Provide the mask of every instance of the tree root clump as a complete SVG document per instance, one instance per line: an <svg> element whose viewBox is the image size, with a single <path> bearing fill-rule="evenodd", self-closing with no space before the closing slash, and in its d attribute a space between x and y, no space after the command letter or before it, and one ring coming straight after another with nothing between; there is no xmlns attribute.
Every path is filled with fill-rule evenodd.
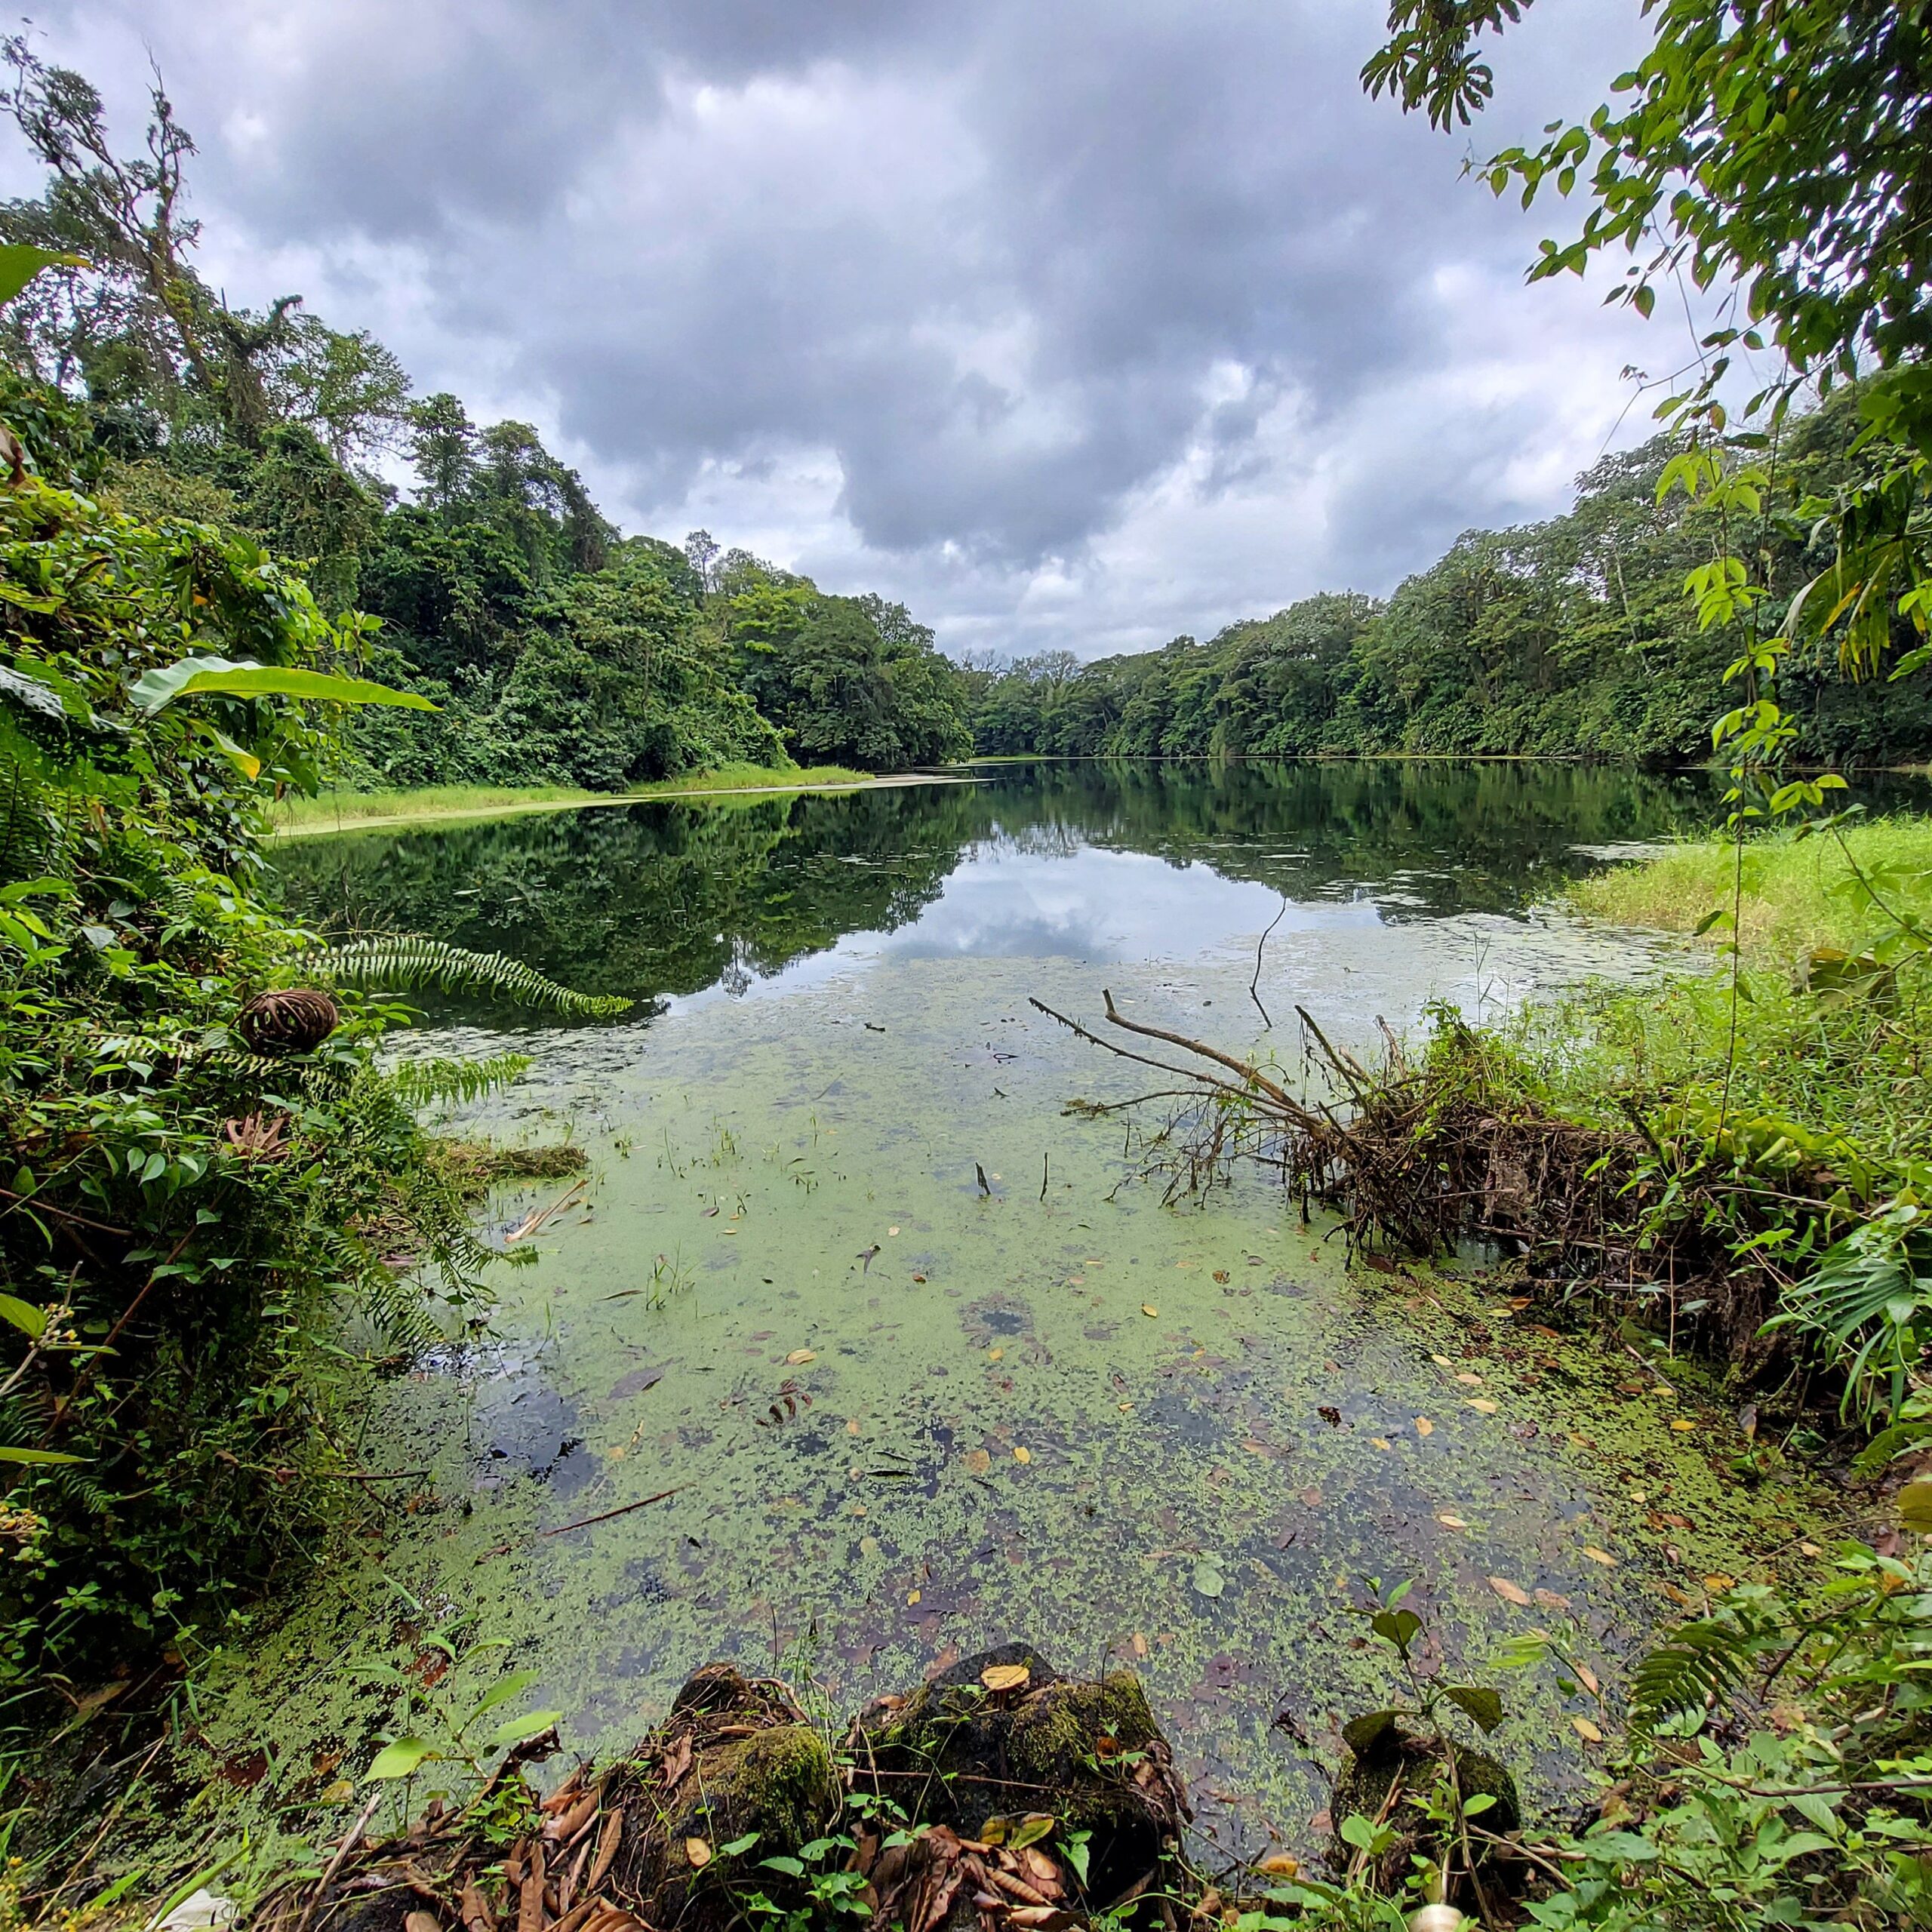
<svg viewBox="0 0 1932 1932"><path fill-rule="evenodd" d="M1331 1043L1306 1009L1297 1008L1321 1094L1311 1099L1291 1094L1275 1072L1195 1039L1125 1017L1106 993L1105 1020L1133 1042L1101 1035L1035 1000L1036 1009L1109 1054L1171 1077L1171 1084L1116 1105L1076 1104L1080 1112L1142 1118L1158 1103L1165 1112L1140 1141L1145 1169L1167 1177L1170 1195L1204 1192L1244 1161L1275 1174L1303 1208L1319 1203L1341 1214L1351 1253L1439 1255L1473 1238L1521 1259L1528 1282L1592 1296L1755 1375L1789 1345L1762 1332L1786 1284L1770 1244L1744 1254L1749 1238L1811 1203L1822 1225L1843 1184L1830 1172L1784 1171L1760 1186L1743 1149L1726 1165L1687 1144L1673 1154L1633 1103L1628 1128L1607 1128L1563 1118L1539 1104L1512 1080L1495 1045L1446 1013L1423 1064L1414 1066L1385 1026L1385 1057L1374 1069Z"/></svg>
<svg viewBox="0 0 1932 1932"><path fill-rule="evenodd" d="M365 1841L365 1811L318 1875L278 1887L247 1915L246 1932L717 1932L758 1916L843 1911L915 1932L1056 1932L1155 1888L1189 1812L1185 1792L1137 1678L1121 1672L1095 1683L1064 1681L1026 1646L1010 1646L962 1665L906 1698L881 1700L835 1741L777 1680L748 1680L731 1663L708 1664L686 1681L665 1721L621 1761L580 1767L540 1797L525 1768L555 1752L554 1732L515 1749L474 1797L454 1809L433 1800L404 1834Z"/></svg>

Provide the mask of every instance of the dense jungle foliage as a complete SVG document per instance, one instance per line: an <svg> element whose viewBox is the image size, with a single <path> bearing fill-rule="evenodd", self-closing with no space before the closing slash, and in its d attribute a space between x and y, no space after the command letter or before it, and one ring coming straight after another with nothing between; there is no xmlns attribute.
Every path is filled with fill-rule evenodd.
<svg viewBox="0 0 1932 1932"><path fill-rule="evenodd" d="M1204 644L1183 636L1158 651L1081 663L1063 651L974 671L974 724L981 752L1115 756L1269 757L1398 753L1602 757L1676 763L1707 759L1713 696L1739 648L1738 626L1703 627L1683 589L1687 573L1707 562L1723 541L1717 520L1675 492L1660 502L1658 483L1681 439L1672 435L1604 459L1583 477L1572 511L1539 525L1465 534L1444 558L1380 601L1354 594L1314 595L1265 619L1235 623ZM1811 761L1865 764L1918 761L1932 746L1932 687L1847 679L1829 645L1792 662L1783 674L1783 703L1801 724L1798 752ZM1765 565L1773 593L1788 598L1830 559L1829 534L1815 531L1816 505L1872 464L1847 452L1861 425L1850 396L1843 392L1792 426L1782 461Z"/></svg>
<svg viewBox="0 0 1932 1932"><path fill-rule="evenodd" d="M38 429L81 488L131 516L200 521L297 564L329 616L359 609L381 621L362 646L376 674L435 701L436 712L389 710L352 726L338 782L369 788L440 783L571 784L603 791L720 764L829 763L888 771L957 757L971 748L959 675L903 608L875 597L841 597L696 531L681 549L649 537L622 537L528 423L475 424L454 395L415 398L397 358L365 332L337 332L287 296L259 312L232 309L198 275L190 258L200 228L184 211L192 141L157 84L145 152L116 155L97 94L80 75L44 65L19 38L5 43L11 117L48 177L44 195L0 206L0 239L68 256L35 281L0 322L0 405L9 421Z"/></svg>
<svg viewBox="0 0 1932 1932"><path fill-rule="evenodd" d="M438 1091L474 1091L514 1074L517 1063L379 1071L373 1049L405 1011L377 990L434 978L602 1012L526 971L409 942L329 950L261 891L257 852L264 807L276 789L316 787L344 704L396 703L398 695L340 672L358 644L356 620L331 621L302 582L248 540L181 520L135 521L23 468L0 497L0 1113L6 1154L0 1201L1 1691L217 1642L226 1619L302 1549L327 1504L316 1472L354 1466L337 1434L343 1386L364 1373L337 1333L345 1310L365 1324L375 1349L435 1331L428 1300L397 1269L420 1259L451 1309L474 1299L485 1257L415 1122L414 1106ZM26 445L57 478L57 446Z"/></svg>

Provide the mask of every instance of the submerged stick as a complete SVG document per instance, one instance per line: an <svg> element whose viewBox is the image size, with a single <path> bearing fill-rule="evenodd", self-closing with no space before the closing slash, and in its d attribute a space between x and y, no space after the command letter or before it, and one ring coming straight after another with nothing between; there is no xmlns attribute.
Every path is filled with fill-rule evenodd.
<svg viewBox="0 0 1932 1932"><path fill-rule="evenodd" d="M552 1537L620 1516L667 1499L689 1484L680 1484L648 1497L565 1525L541 1530L537 1534L541 1537Z"/></svg>
<svg viewBox="0 0 1932 1932"><path fill-rule="evenodd" d="M1281 906L1275 918L1263 932L1257 941L1254 974L1251 982L1251 996L1262 1015L1265 1027L1272 1032L1272 1020L1258 993L1258 982L1262 966L1263 950L1268 939L1284 916L1290 902L1287 895L1283 894Z"/></svg>

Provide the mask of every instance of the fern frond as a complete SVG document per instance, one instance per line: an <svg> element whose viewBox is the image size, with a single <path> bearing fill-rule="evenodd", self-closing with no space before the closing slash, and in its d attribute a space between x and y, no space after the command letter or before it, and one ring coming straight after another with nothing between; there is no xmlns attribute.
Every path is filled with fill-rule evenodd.
<svg viewBox="0 0 1932 1932"><path fill-rule="evenodd" d="M430 1058L399 1061L388 1069L398 1100L413 1110L439 1103L468 1103L508 1087L528 1070L531 1063L528 1056L506 1054L481 1059Z"/></svg>
<svg viewBox="0 0 1932 1932"><path fill-rule="evenodd" d="M1700 1712L1721 1703L1743 1683L1748 1661L1758 1647L1753 1633L1728 1620L1707 1617L1683 1624L1637 1663L1629 1681L1629 1709L1633 1727L1647 1731L1668 1718L1687 1712Z"/></svg>
<svg viewBox="0 0 1932 1932"><path fill-rule="evenodd" d="M526 964L499 954L482 954L421 936L394 935L358 940L324 949L314 957L317 968L340 983L401 991L432 986L446 992L472 992L503 998L526 1007L587 1018L613 1017L629 1010L634 1002L620 996L586 995L565 987Z"/></svg>
<svg viewBox="0 0 1932 1932"><path fill-rule="evenodd" d="M26 761L0 751L0 883L40 876L52 869L53 849L59 841L58 829L49 812L42 790Z"/></svg>

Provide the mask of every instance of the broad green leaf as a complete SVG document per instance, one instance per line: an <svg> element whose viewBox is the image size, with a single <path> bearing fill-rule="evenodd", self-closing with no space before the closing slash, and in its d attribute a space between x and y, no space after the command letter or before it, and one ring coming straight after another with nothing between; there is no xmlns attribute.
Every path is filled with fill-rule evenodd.
<svg viewBox="0 0 1932 1932"><path fill-rule="evenodd" d="M147 671L134 683L131 694L139 708L152 715L180 697L208 694L238 697L281 697L353 705L377 705L432 711L438 708L419 694L399 691L372 681L297 668L260 665L246 660L230 660L213 656L198 656Z"/></svg>
<svg viewBox="0 0 1932 1932"><path fill-rule="evenodd" d="M1052 1832L1058 1822L1054 1814L1040 1812L1026 1814L1013 1829L1008 1841L1009 1848L1016 1851L1043 1840Z"/></svg>
<svg viewBox="0 0 1932 1932"><path fill-rule="evenodd" d="M0 245L0 303L11 300L23 291L38 273L52 266L85 267L89 265L83 257L18 243Z"/></svg>
<svg viewBox="0 0 1932 1932"><path fill-rule="evenodd" d="M1354 1814L1343 1820L1339 1828L1339 1834L1345 1842L1359 1850L1367 1850L1372 1847L1377 1835L1377 1829L1370 1820L1359 1814Z"/></svg>
<svg viewBox="0 0 1932 1932"><path fill-rule="evenodd" d="M1500 1694L1491 1687L1471 1686L1444 1687L1443 1695L1472 1718L1486 1734L1494 1731L1503 1721L1503 1707Z"/></svg>
<svg viewBox="0 0 1932 1932"><path fill-rule="evenodd" d="M804 1868L801 1861L795 1857L783 1855L777 1855L761 1860L758 1862L761 1869L768 1869L795 1878L801 1876Z"/></svg>
<svg viewBox="0 0 1932 1932"><path fill-rule="evenodd" d="M760 1833L754 1831L718 1847L720 1856L737 1857L752 1849L758 1841Z"/></svg>
<svg viewBox="0 0 1932 1932"><path fill-rule="evenodd" d="M1400 1713L1385 1708L1355 1718L1343 1726L1342 1735L1349 1749L1358 1756L1365 1756L1394 1726Z"/></svg>
<svg viewBox="0 0 1932 1932"><path fill-rule="evenodd" d="M1920 1478L1907 1484L1899 1492L1897 1500L1899 1520L1901 1526L1918 1534L1932 1535L1932 1478Z"/></svg>
<svg viewBox="0 0 1932 1932"><path fill-rule="evenodd" d="M538 1673L532 1669L512 1672L491 1687L480 1699L466 1719L463 1727L466 1730L491 1712L521 1694L538 1681Z"/></svg>
<svg viewBox="0 0 1932 1932"><path fill-rule="evenodd" d="M51 1465L65 1466L78 1464L90 1459L73 1454L42 1450L0 1446L0 1463L21 1465Z"/></svg>
<svg viewBox="0 0 1932 1932"><path fill-rule="evenodd" d="M0 1294L0 1320L5 1320L37 1342L45 1331L47 1320L46 1311L18 1297L6 1294Z"/></svg>
<svg viewBox="0 0 1932 1932"><path fill-rule="evenodd" d="M489 1735L488 1743L491 1748L503 1748L521 1743L541 1734L560 1721L563 1714L557 1709L534 1712L509 1719L495 1728Z"/></svg>
<svg viewBox="0 0 1932 1932"><path fill-rule="evenodd" d="M1400 1610L1380 1611L1371 1619L1371 1629L1404 1654L1423 1628L1421 1619L1411 1611Z"/></svg>
<svg viewBox="0 0 1932 1932"><path fill-rule="evenodd" d="M409 1777L424 1761L436 1755L430 1743L420 1737L406 1736L393 1741L379 1752L365 1776L371 1780L389 1780Z"/></svg>

